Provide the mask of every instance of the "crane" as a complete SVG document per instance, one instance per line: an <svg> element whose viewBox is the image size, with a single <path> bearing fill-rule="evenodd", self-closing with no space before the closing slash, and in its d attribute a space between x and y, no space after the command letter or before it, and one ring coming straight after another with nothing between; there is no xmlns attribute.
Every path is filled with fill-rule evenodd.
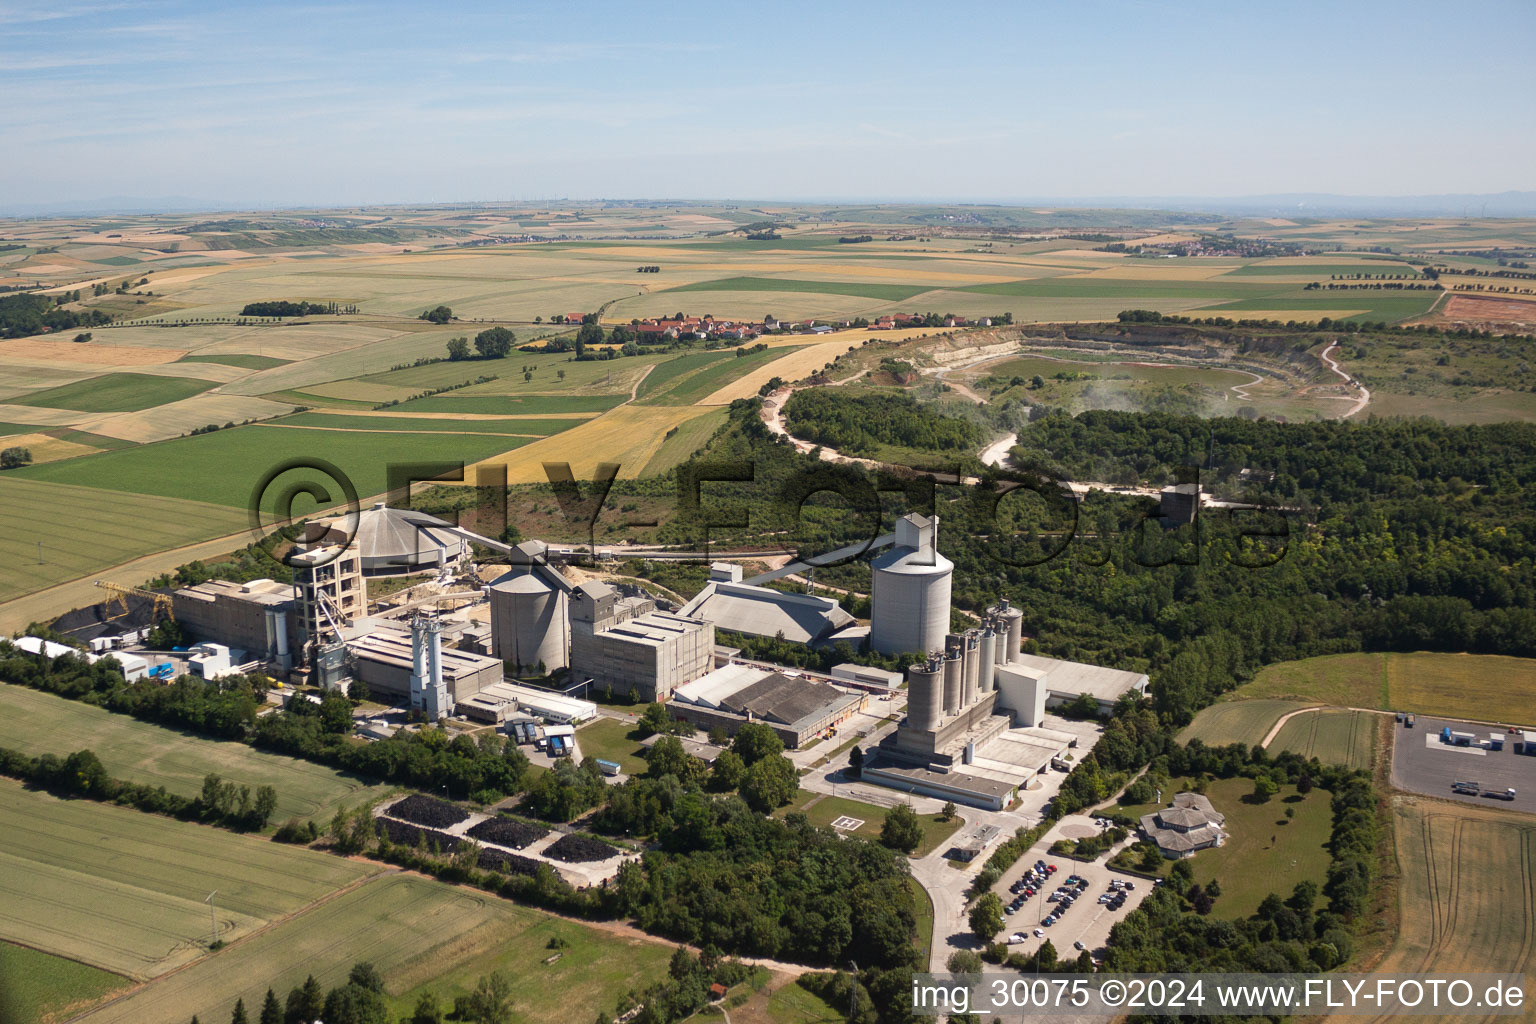
<svg viewBox="0 0 1536 1024"><path fill-rule="evenodd" d="M97 580L94 585L107 591L109 595L103 605L109 610L115 603L123 610L110 618L122 617L129 613L127 597L134 596L152 601L155 619L166 618L174 621L173 603L169 595L137 587L119 584L103 580Z"/></svg>

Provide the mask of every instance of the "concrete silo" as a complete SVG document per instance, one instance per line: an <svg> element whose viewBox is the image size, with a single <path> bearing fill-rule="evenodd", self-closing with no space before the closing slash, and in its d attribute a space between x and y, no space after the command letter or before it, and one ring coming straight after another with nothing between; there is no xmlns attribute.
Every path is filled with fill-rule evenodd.
<svg viewBox="0 0 1536 1024"><path fill-rule="evenodd" d="M963 639L963 662L964 660L962 707L969 707L975 703L979 695L979 680L980 674L979 653L979 632L973 629L965 633Z"/></svg>
<svg viewBox="0 0 1536 1024"><path fill-rule="evenodd" d="M985 694L995 689L996 634L988 624L981 630L979 644L979 692Z"/></svg>
<svg viewBox="0 0 1536 1024"><path fill-rule="evenodd" d="M1022 636L1022 612L1011 607L1007 598L1003 598L994 606L987 609L987 613L999 624L993 627L1000 633L997 643L1002 647L997 656L998 663L1012 663L1019 658Z"/></svg>
<svg viewBox="0 0 1536 1024"><path fill-rule="evenodd" d="M543 579L538 571L515 569L496 580L490 587L490 599L493 651L495 656L525 671L535 670L541 663L546 672L567 666L569 646L568 623L568 598L564 591Z"/></svg>
<svg viewBox="0 0 1536 1024"><path fill-rule="evenodd" d="M924 652L940 649L948 629L954 564L937 551L937 519L913 514L896 521L895 544L872 560L872 605L869 641L872 649L881 653Z"/></svg>
<svg viewBox="0 0 1536 1024"><path fill-rule="evenodd" d="M946 652L943 664L943 710L946 715L956 714L960 710L963 688L963 652L957 648L950 648Z"/></svg>
<svg viewBox="0 0 1536 1024"><path fill-rule="evenodd" d="M914 729L927 732L935 731L941 722L943 713L943 670L941 662L936 656L931 655L924 664L915 664L910 667L908 675L908 724Z"/></svg>

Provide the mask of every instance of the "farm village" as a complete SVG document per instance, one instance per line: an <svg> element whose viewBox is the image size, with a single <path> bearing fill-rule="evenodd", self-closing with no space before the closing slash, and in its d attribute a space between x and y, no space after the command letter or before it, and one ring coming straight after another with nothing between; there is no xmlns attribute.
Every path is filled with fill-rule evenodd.
<svg viewBox="0 0 1536 1024"><path fill-rule="evenodd" d="M1158 1018L1196 1011L1158 999L1223 975L1308 984L1450 978L1481 986L1478 1005L1396 1002L1205 1004L1222 1019L1527 1017L1536 953L1536 205L1529 183L1536 7L1478 0L1466 11L1027 7L632 5L200 5L154 4L11 3L0 9L6 159L0 171L0 1024L897 1024ZM795 35L751 60L764 13ZM1397 86L1413 104L1340 103ZM1456 145L1424 145L1425 125L1454 127ZM1137 977L1153 1002L1108 1001ZM1018 52L978 60L978 39Z"/></svg>

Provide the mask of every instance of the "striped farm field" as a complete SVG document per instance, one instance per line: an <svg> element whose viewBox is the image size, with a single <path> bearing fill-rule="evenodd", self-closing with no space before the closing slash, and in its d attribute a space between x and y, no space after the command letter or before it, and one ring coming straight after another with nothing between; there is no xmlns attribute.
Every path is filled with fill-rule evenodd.
<svg viewBox="0 0 1536 1024"><path fill-rule="evenodd" d="M111 373L9 399L12 404L29 405L89 412L120 412L144 410L193 396L208 389L212 383L206 380L135 373Z"/></svg>
<svg viewBox="0 0 1536 1024"><path fill-rule="evenodd" d="M668 472L685 461L702 448L719 428L726 423L728 416L727 410L717 407L687 421L675 428L676 432L665 438L660 448L647 464L640 475L646 477L655 476Z"/></svg>
<svg viewBox="0 0 1536 1024"><path fill-rule="evenodd" d="M668 431L704 414L707 410L698 406L685 407L626 405L553 436L539 440L501 456L485 459L482 464L505 464L508 483L547 483L543 462L569 463L576 479L591 479L597 463L616 462L621 466L619 476L627 479L637 477L661 448ZM466 477L473 479L473 470L466 470Z"/></svg>
<svg viewBox="0 0 1536 1024"><path fill-rule="evenodd" d="M197 362L207 362L253 370L267 369L287 364L290 360L267 356L235 353L187 355L176 361L184 363Z"/></svg>
<svg viewBox="0 0 1536 1024"><path fill-rule="evenodd" d="M170 497L105 492L98 488L25 479L12 470L0 477L0 554L0 600L8 600L68 580L99 572L144 554L239 532L248 528L248 519L243 509Z"/></svg>
<svg viewBox="0 0 1536 1024"><path fill-rule="evenodd" d="M47 753L62 755L85 747L96 753L112 777L164 788L175 795L197 796L206 773L217 772L224 780L251 786L272 785L279 795L273 825L292 817L311 819L323 826L340 806L354 806L366 798L375 787L314 762L259 751L243 743L207 739L22 686L0 683L0 745L35 756Z"/></svg>
<svg viewBox="0 0 1536 1024"><path fill-rule="evenodd" d="M492 419L397 416L350 416L343 414L305 413L283 418L270 426L299 426L323 429L341 429L367 431L469 433L507 434L515 436L536 437L557 433L581 422L582 418L519 419L505 418Z"/></svg>
<svg viewBox="0 0 1536 1024"><path fill-rule="evenodd" d="M848 350L848 341L839 340L819 343L791 350L788 354L760 365L748 373L696 400L699 405L727 405L739 398L750 398L756 396L760 388L776 376L786 381L798 380L820 369Z"/></svg>
<svg viewBox="0 0 1536 1024"><path fill-rule="evenodd" d="M0 937L135 978L151 978L199 957L211 939L207 895L214 890L218 935L228 942L298 909L370 873L369 865L133 810L89 801L62 801L7 780L0 782L0 816L7 824L0 832Z"/></svg>
<svg viewBox="0 0 1536 1024"><path fill-rule="evenodd" d="M225 1020L238 999L250 1010L259 1007L268 986L281 998L311 975L326 989L342 984L355 961L370 961L384 978L385 993L396 1013L408 1016L420 991L433 991L447 1004L471 990L479 977L500 970L513 980L512 1019L529 1024L563 1024L611 1011L620 994L664 972L673 946L617 936L516 905L487 894L413 876L395 875L379 878L286 921L271 930L143 988L125 999L80 1018L89 1024L135 1024L142 1021ZM563 942L558 960L545 964L557 935Z"/></svg>
<svg viewBox="0 0 1536 1024"><path fill-rule="evenodd" d="M1286 721L1267 749L1273 751L1289 751L1327 763L1341 764L1352 768L1369 769L1372 763L1376 716L1372 712L1344 709L1316 709L1295 715Z"/></svg>
<svg viewBox="0 0 1536 1024"><path fill-rule="evenodd" d="M356 432L341 430L293 430L261 425L252 425L11 471L5 477L68 484L125 492L187 498L242 510L248 509L253 490L266 474L294 459L319 458L334 465L350 478L360 498L385 492L389 465L412 462L475 462L515 448L524 439L501 436L459 435L426 432L405 434ZM345 500L339 485L329 482L334 502ZM138 554L155 549L139 544L134 547ZM309 472L304 479L320 480L318 472Z"/></svg>
<svg viewBox="0 0 1536 1024"><path fill-rule="evenodd" d="M721 389L771 363L779 365L778 360L789 360L801 347L779 347L741 356L730 355L726 360L704 363L685 375L663 382L651 395L647 401L653 404L681 405L694 404L717 404L707 400ZM650 385L651 377L668 368L672 363L664 363L646 378L645 385Z"/></svg>
<svg viewBox="0 0 1536 1024"><path fill-rule="evenodd" d="M625 402L628 394L594 395L552 395L542 394L508 395L476 393L474 388L413 400L381 411L389 413L416 412L447 413L459 415L505 415L598 414Z"/></svg>
<svg viewBox="0 0 1536 1024"><path fill-rule="evenodd" d="M1536 944L1532 940L1532 923L1536 918L1536 822L1528 816L1481 807L1397 796L1392 804L1399 884L1398 910L1391 948L1373 970L1385 973L1503 972L1536 975ZM1456 1014L1455 1020L1496 1022L1515 1018L1487 1013ZM1401 1017L1378 1017L1373 1022L1400 1021Z"/></svg>
<svg viewBox="0 0 1536 1024"><path fill-rule="evenodd" d="M688 284L665 290L668 295L684 292L708 292L723 291L775 293L782 292L845 295L894 301L904 301L932 288L927 285L880 284L869 282L842 282L786 278L730 277Z"/></svg>
<svg viewBox="0 0 1536 1024"><path fill-rule="evenodd" d="M1241 743L1250 746L1261 744L1271 728L1284 715L1307 707L1306 702L1262 699L1216 703L1200 711L1191 723L1179 735L1180 742L1187 743L1197 738L1209 746L1220 746L1235 743Z"/></svg>

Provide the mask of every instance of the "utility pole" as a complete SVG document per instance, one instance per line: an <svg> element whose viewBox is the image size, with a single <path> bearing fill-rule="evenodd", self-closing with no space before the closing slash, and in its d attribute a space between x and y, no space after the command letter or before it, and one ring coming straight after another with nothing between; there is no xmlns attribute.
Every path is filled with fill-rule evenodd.
<svg viewBox="0 0 1536 1024"><path fill-rule="evenodd" d="M218 939L218 934L213 897L217 894L217 889L210 893L205 902L209 904L210 910L211 938L210 945L217 943Z"/></svg>

